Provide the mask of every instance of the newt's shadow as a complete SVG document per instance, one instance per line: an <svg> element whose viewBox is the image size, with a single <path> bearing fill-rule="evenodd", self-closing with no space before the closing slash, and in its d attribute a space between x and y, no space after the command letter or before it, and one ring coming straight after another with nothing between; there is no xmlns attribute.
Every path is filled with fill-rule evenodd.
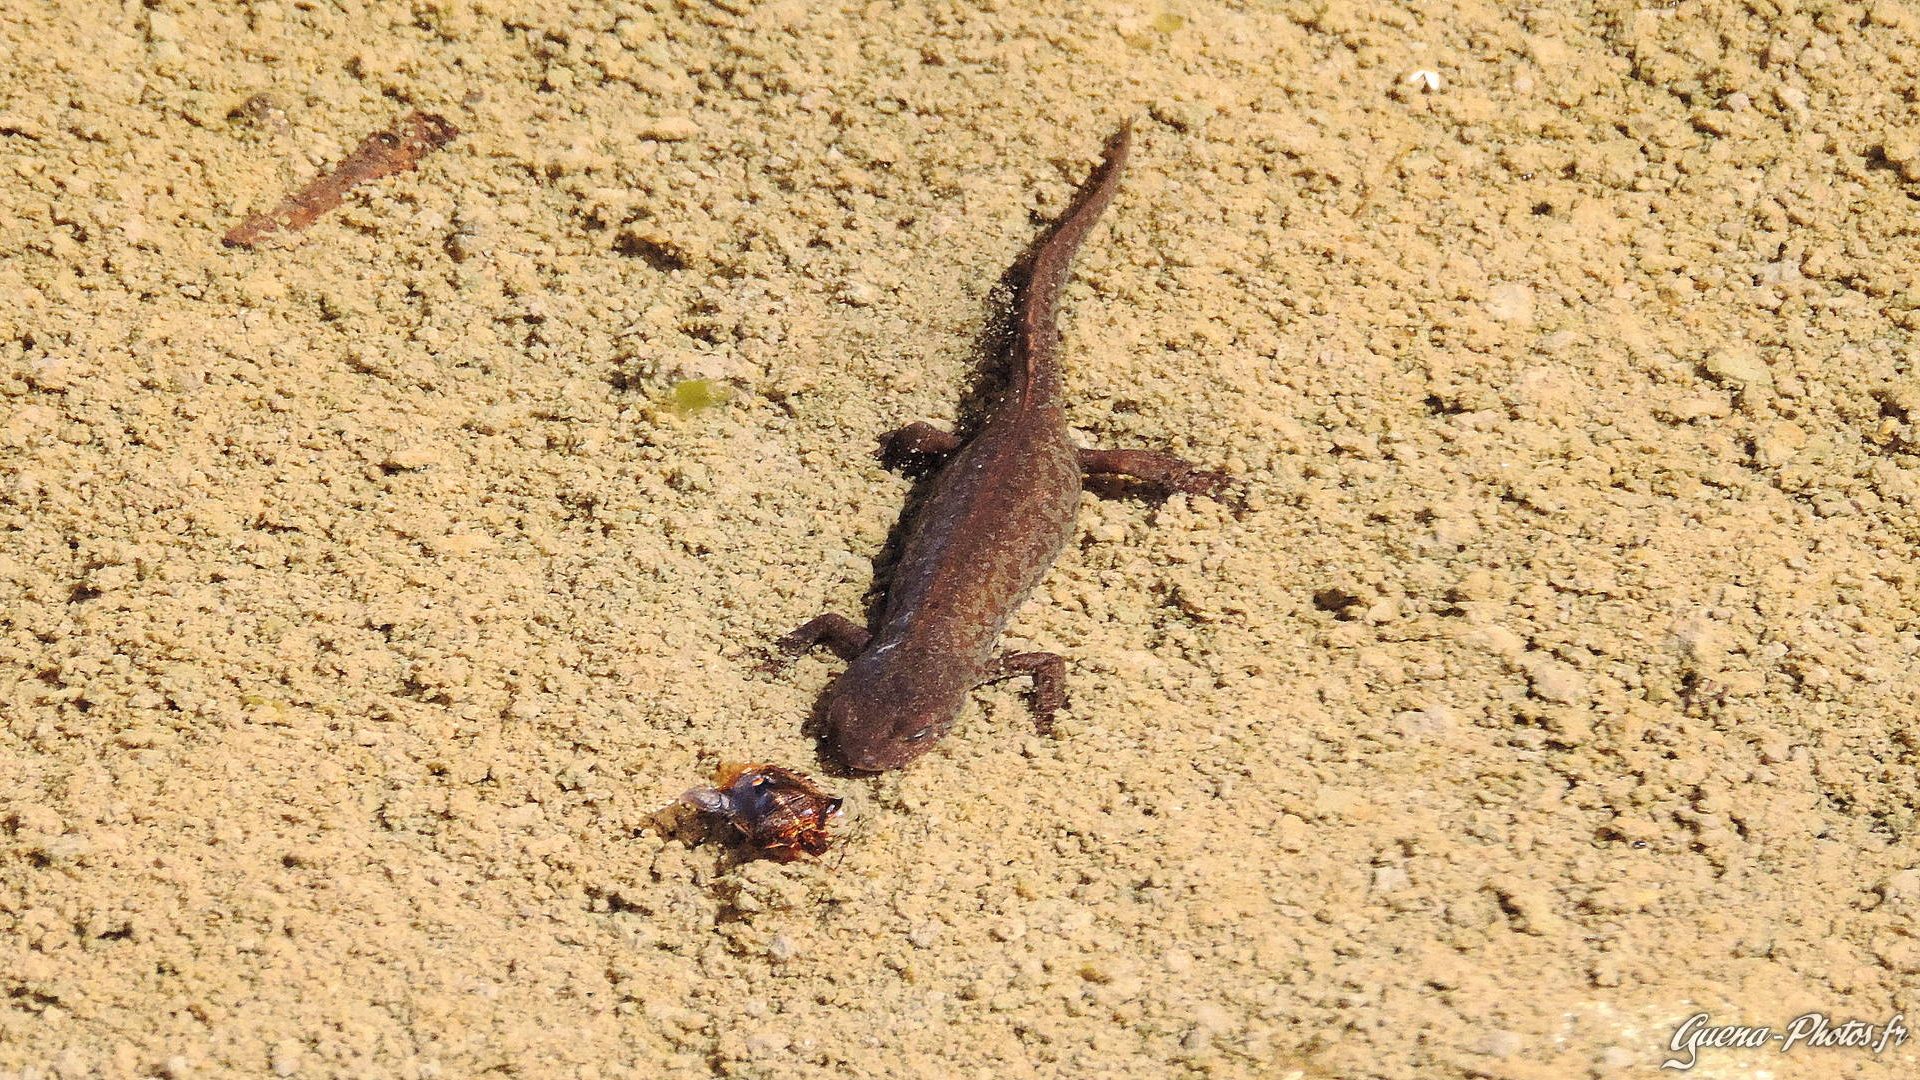
<svg viewBox="0 0 1920 1080"><path fill-rule="evenodd" d="M1055 231L1049 227L1007 268L986 295L987 316L969 351L973 362L958 405L955 431L963 440L969 437L1007 394L1011 377L1010 364L1017 314L1025 299L1032 261ZM904 543L932 490L946 455L894 453L892 437L896 428L876 434L875 453L883 464L913 480L901 511L891 528L875 561L875 574L861 601L863 623L870 629L878 624ZM849 769L834 747L826 720L824 696L815 700L801 733L816 740L821 771L839 779L859 779L872 774ZM919 418L902 417L902 428Z"/></svg>
<svg viewBox="0 0 1920 1080"><path fill-rule="evenodd" d="M712 873L722 874L763 856L740 842L737 834L730 825L703 814L679 799L645 815L634 836L650 831L667 841L689 849L705 849L713 854Z"/></svg>
<svg viewBox="0 0 1920 1080"><path fill-rule="evenodd" d="M1070 216L1064 213L1051 220L1034 218L1042 227L986 294L987 314L969 352L974 360L957 408L955 434L967 440L1008 393L1012 377L1010 366L1019 313L1026 304L1031 282L1031 269L1039 253L1052 242ZM890 453L894 429L877 434L877 454L884 464L914 479L914 484L876 562L875 582L864 599L869 627L876 618L903 541L932 488L945 456ZM901 417L902 428L921 418Z"/></svg>

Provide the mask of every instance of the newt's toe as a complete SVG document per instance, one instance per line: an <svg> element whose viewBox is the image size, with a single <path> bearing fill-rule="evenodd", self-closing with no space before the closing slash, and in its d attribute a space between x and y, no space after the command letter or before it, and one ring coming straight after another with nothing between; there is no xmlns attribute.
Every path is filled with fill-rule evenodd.
<svg viewBox="0 0 1920 1080"><path fill-rule="evenodd" d="M1185 474L1172 479L1171 485L1174 490L1192 495L1216 496L1223 492L1234 482L1235 478L1229 474L1205 470L1193 470Z"/></svg>

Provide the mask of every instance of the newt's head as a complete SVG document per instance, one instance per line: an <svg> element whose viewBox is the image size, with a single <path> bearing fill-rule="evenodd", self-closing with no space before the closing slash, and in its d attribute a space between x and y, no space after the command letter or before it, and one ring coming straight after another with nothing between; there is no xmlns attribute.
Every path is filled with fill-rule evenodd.
<svg viewBox="0 0 1920 1080"><path fill-rule="evenodd" d="M897 667L891 670L863 671L851 667L830 690L825 700L825 716L838 754L850 769L866 772L880 772L904 767L931 749L953 724L965 702L970 682Z"/></svg>

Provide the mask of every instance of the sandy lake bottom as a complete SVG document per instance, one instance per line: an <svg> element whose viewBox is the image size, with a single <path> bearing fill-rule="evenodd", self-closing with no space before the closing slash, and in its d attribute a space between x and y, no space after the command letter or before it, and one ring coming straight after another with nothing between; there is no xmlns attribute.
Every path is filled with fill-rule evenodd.
<svg viewBox="0 0 1920 1080"><path fill-rule="evenodd" d="M0 1073L0 1077L1040 1077L1557 1078L1650 1075L1688 1016L1748 1026L1920 1015L1920 852L1915 845L1920 623L1920 13L1903 3L909 4L704 3L66 3L0 12ZM909 420L960 421L1000 276L1131 117L1134 157L1063 301L1070 421L1085 444L1164 447L1242 478L1233 498L1083 499L1079 536L1011 624L1008 644L1066 655L1071 701L1051 738L1034 733L1015 682L984 688L933 754L877 779L839 776L803 727L837 660L756 671L768 641L821 610L860 613L913 482L874 460L876 438ZM821 860L760 861L663 809L725 760L782 762L848 799L838 842ZM230 248L220 238L415 109L461 131L412 170L364 184L306 231ZM1696 1077L1890 1077L1920 1073L1920 1042L1888 1047L1700 1048ZM672 407L687 379L728 390L706 409Z"/></svg>

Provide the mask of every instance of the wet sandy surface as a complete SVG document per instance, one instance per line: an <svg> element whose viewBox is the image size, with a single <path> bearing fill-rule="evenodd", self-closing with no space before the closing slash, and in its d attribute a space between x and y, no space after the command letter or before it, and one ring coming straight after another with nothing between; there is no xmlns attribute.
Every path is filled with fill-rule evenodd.
<svg viewBox="0 0 1920 1080"><path fill-rule="evenodd" d="M1807 1010L1877 1022L1914 1006L1920 942L1913 710L1920 533L1918 14L1899 4L1502 7L1477 3L827 10L804 4L470 4L408 7L16 5L0 21L13 69L0 83L0 1075L1560 1077L1648 1072L1686 1016L1777 1026ZM814 657L775 677L753 670L767 641L823 609L858 612L910 484L873 461L876 437L910 419L953 420L997 279L1127 116L1137 121L1134 163L1065 300L1072 419L1087 444L1163 446L1246 478L1245 501L1097 502L1009 640L1068 654L1072 705L1050 740L1032 734L1014 683L984 690L940 749L902 774L827 782L849 799L845 842L819 863L750 862L656 812L726 758L828 771L801 725L838 664ZM365 186L307 232L234 251L219 238L414 108L442 114L464 134L411 172ZM1695 1076L1900 1076L1917 1066L1914 1043L1893 1051L1705 1049ZM682 416L666 404L682 378L729 380L728 403Z"/></svg>

